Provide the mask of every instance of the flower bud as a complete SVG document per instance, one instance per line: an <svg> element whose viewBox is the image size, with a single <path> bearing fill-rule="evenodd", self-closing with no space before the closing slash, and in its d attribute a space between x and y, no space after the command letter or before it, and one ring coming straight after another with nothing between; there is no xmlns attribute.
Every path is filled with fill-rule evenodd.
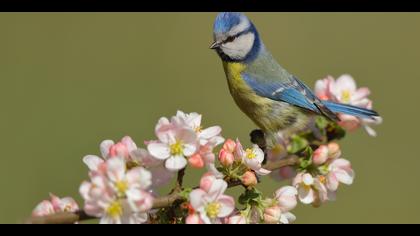
<svg viewBox="0 0 420 236"><path fill-rule="evenodd" d="M227 139L224 144L223 147L223 149L231 153L233 153L235 150L236 146L236 142L230 139Z"/></svg>
<svg viewBox="0 0 420 236"><path fill-rule="evenodd" d="M256 186L258 182L254 172L250 171L248 171L244 173L242 177L242 182L245 186L249 187Z"/></svg>
<svg viewBox="0 0 420 236"><path fill-rule="evenodd" d="M279 206L271 206L273 207L266 208L264 211L264 223L271 224L275 224L279 223L279 222L281 215L281 210Z"/></svg>
<svg viewBox="0 0 420 236"><path fill-rule="evenodd" d="M219 153L219 159L220 163L224 166L229 166L233 164L234 160L234 155L230 152L226 151L225 149L221 149Z"/></svg>
<svg viewBox="0 0 420 236"><path fill-rule="evenodd" d="M201 224L203 223L198 214L191 214L187 216L186 220L186 224Z"/></svg>
<svg viewBox="0 0 420 236"><path fill-rule="evenodd" d="M200 189L201 189L207 192L209 191L213 183L216 178L211 172L207 172L209 173L204 174L200 181Z"/></svg>
<svg viewBox="0 0 420 236"><path fill-rule="evenodd" d="M314 151L313 155L313 159L312 159L314 164L316 165L320 165L324 164L327 160L329 155L329 148L325 145L321 145Z"/></svg>
<svg viewBox="0 0 420 236"><path fill-rule="evenodd" d="M126 145L120 142L120 143L115 144L110 147L109 153L110 157L118 157L129 158L129 153L128 149Z"/></svg>
<svg viewBox="0 0 420 236"><path fill-rule="evenodd" d="M204 167L204 161L200 154L196 153L198 154L195 154L188 158L188 161L190 165L194 168L200 168Z"/></svg>
<svg viewBox="0 0 420 236"><path fill-rule="evenodd" d="M335 143L336 142L332 142L328 144L329 156L329 158L334 159L336 159L340 157L341 156L341 152L339 144Z"/></svg>

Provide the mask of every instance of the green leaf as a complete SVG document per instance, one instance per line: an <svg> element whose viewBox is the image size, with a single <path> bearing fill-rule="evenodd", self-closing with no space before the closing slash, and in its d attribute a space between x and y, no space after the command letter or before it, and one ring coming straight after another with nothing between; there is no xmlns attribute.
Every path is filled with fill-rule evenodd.
<svg viewBox="0 0 420 236"><path fill-rule="evenodd" d="M321 116L317 116L315 120L316 127L320 129L320 130L324 130L328 125L329 123L327 119L325 117Z"/></svg>
<svg viewBox="0 0 420 236"><path fill-rule="evenodd" d="M256 189L254 188L250 190L246 190L243 194L241 194L238 200L239 203L243 205L248 205L254 203L252 202L258 203L260 200L262 196L262 193Z"/></svg>
<svg viewBox="0 0 420 236"><path fill-rule="evenodd" d="M298 152L304 149L308 146L308 142L306 139L296 135L293 135L291 138L291 142L288 147L288 152L293 154Z"/></svg>

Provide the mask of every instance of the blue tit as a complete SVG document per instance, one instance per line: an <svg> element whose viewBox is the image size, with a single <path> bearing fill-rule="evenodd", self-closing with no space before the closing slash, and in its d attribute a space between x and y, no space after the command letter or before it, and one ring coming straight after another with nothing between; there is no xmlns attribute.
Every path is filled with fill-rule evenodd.
<svg viewBox="0 0 420 236"><path fill-rule="evenodd" d="M336 113L343 113L362 118L373 118L380 115L374 111L350 105L320 100L303 82L280 66L264 45L254 24L242 13L225 12L217 15L214 24L214 43L209 47L215 50L222 61L227 80L229 90L236 104L265 134L267 138L267 145L275 141L275 133L282 132L286 137L307 127L312 116L321 115L333 121L340 121Z"/></svg>

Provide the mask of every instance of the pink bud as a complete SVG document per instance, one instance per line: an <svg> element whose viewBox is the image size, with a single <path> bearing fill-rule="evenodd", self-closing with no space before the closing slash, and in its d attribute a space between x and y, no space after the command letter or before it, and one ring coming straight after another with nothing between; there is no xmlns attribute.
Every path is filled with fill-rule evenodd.
<svg viewBox="0 0 420 236"><path fill-rule="evenodd" d="M198 214L191 214L187 216L186 220L186 224L203 224L203 222L200 218Z"/></svg>
<svg viewBox="0 0 420 236"><path fill-rule="evenodd" d="M126 145L120 142L116 144L111 146L109 152L110 157L120 157L127 158L129 157L129 153L128 149Z"/></svg>
<svg viewBox="0 0 420 236"><path fill-rule="evenodd" d="M207 172L209 173L204 174L200 181L200 189L201 189L207 192L209 191L213 183L216 178L211 172Z"/></svg>
<svg viewBox="0 0 420 236"><path fill-rule="evenodd" d="M313 163L316 165L320 165L324 164L327 160L328 158L329 150L327 146L326 145L322 145L318 147L319 148L315 150L313 154Z"/></svg>
<svg viewBox="0 0 420 236"><path fill-rule="evenodd" d="M204 167L204 161L200 154L197 153L190 157L188 159L189 164L194 168L200 168Z"/></svg>
<svg viewBox="0 0 420 236"><path fill-rule="evenodd" d="M336 142L332 142L328 144L329 156L329 158L334 159L339 158L341 156L341 152L339 144L335 143Z"/></svg>
<svg viewBox="0 0 420 236"><path fill-rule="evenodd" d="M254 173L255 172L249 171L248 171L244 173L242 177L242 183L246 186L253 186L257 185L258 182L256 177Z"/></svg>
<svg viewBox="0 0 420 236"><path fill-rule="evenodd" d="M264 222L268 224L275 224L279 222L281 215L281 210L279 206L271 206L273 207L266 208L264 212Z"/></svg>
<svg viewBox="0 0 420 236"><path fill-rule="evenodd" d="M223 150L224 149L229 152L232 153L235 151L236 146L236 142L230 139L227 139L224 144L223 146Z"/></svg>
<svg viewBox="0 0 420 236"><path fill-rule="evenodd" d="M229 166L233 164L234 160L234 155L230 152L226 151L225 149L221 149L219 153L219 159L220 163L224 166Z"/></svg>

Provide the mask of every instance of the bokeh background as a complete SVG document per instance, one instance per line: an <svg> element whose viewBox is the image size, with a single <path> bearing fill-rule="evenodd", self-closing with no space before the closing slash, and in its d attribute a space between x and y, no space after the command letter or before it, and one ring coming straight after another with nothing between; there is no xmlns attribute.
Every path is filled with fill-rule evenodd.
<svg viewBox="0 0 420 236"><path fill-rule="evenodd" d="M212 25L216 13L1 13L0 18L0 147L1 152L0 173L0 223L21 223L30 214L34 206L51 192L61 196L78 196L78 186L87 176L87 170L80 159L87 154L99 154L99 143L105 139L117 139L129 134L140 144L145 140L154 138L153 129L159 117L173 115L178 109L188 112L195 111L203 114L205 125L222 125L224 137L239 138L248 144L248 134L255 127L235 105L228 91L221 63L215 53L207 48L212 40ZM353 186L340 188L337 201L317 209L300 205L294 212L297 216L297 223L420 223L420 157L418 153L420 80L420 14L412 13L249 13L260 32L266 45L281 64L312 87L316 80L329 74L335 77L345 73L351 74L361 86L368 86L372 91L373 106L384 116L384 123L376 128L379 136L373 139L361 130L348 136L342 143L345 157L351 160L357 175ZM261 186L268 193L278 187L279 183L268 180ZM196 185L200 173L195 171L187 175L187 184Z"/></svg>

